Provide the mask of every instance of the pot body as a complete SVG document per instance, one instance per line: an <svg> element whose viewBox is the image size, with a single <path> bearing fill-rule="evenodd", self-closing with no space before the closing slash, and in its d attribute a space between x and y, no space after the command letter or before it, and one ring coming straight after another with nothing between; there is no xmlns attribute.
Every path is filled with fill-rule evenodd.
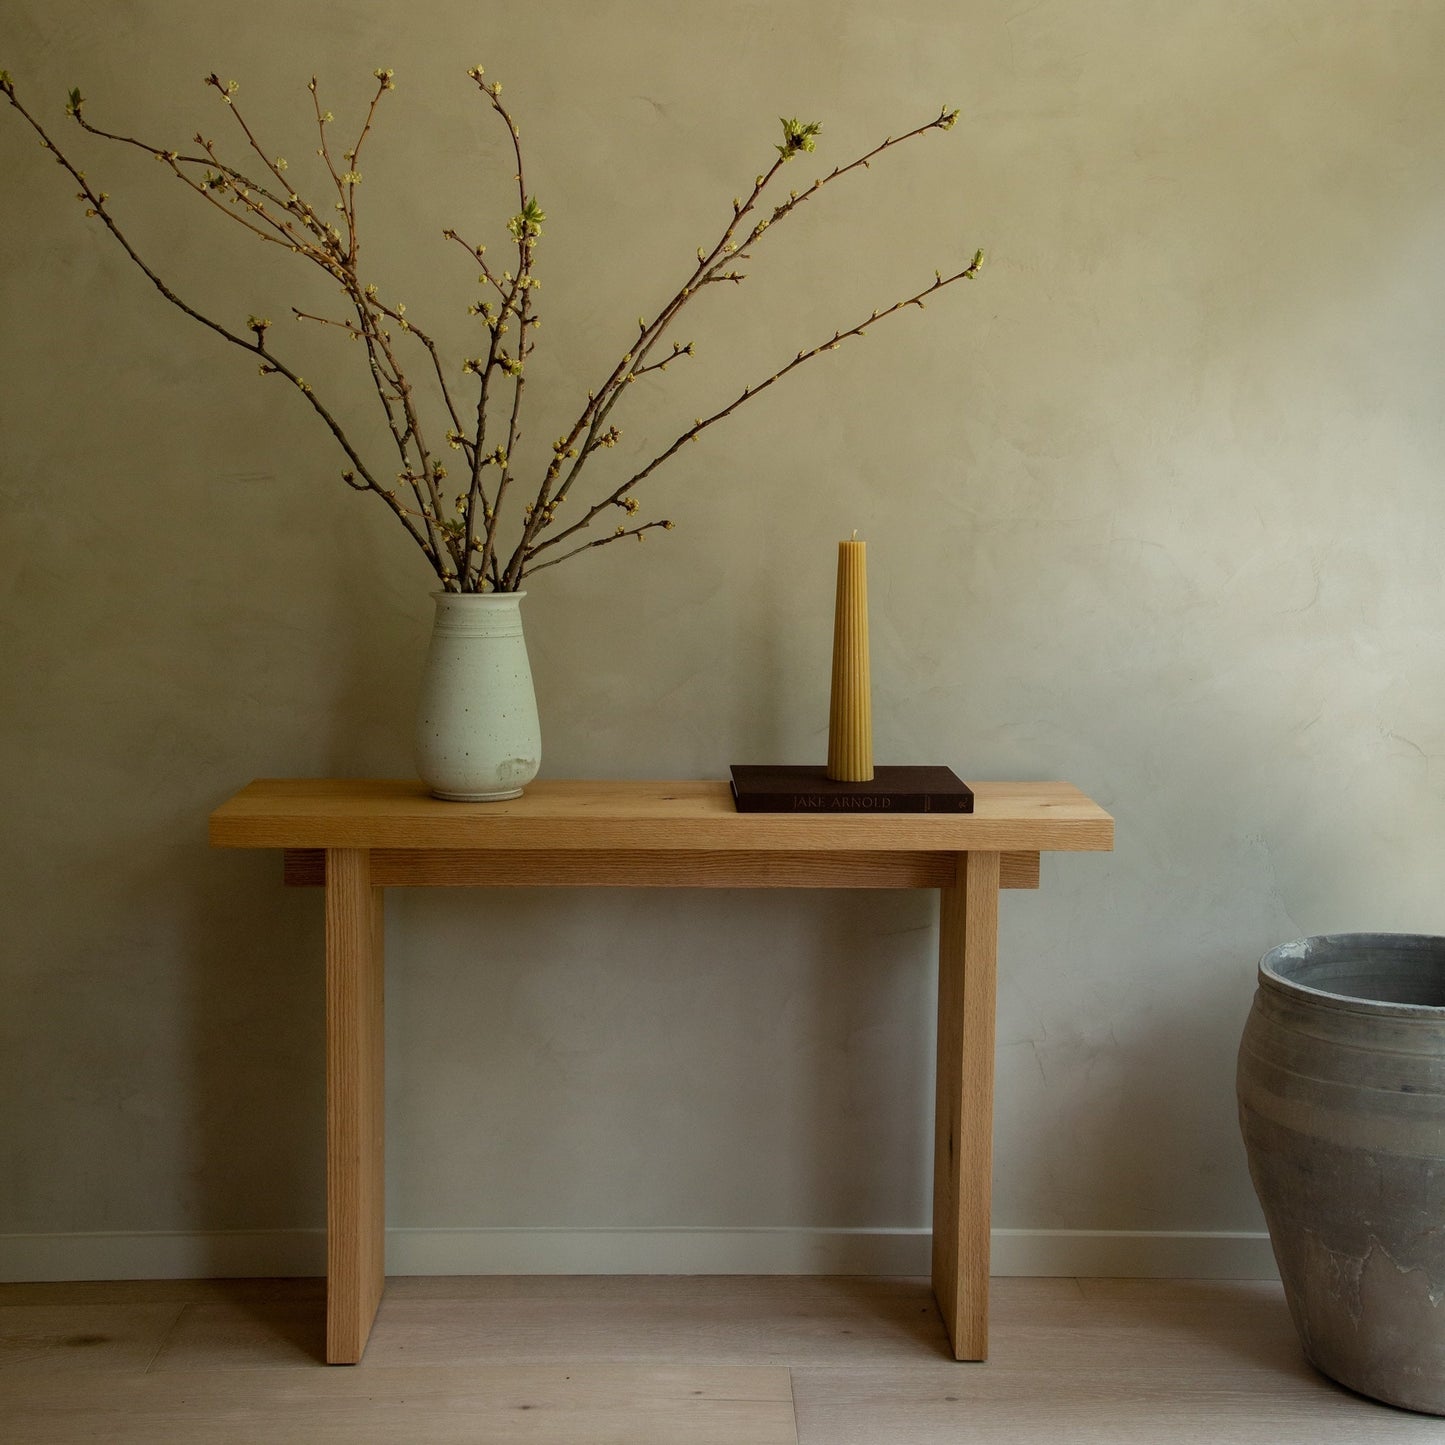
<svg viewBox="0 0 1445 1445"><path fill-rule="evenodd" d="M1386 934L1343 934L1307 938L1270 951L1260 963L1258 989L1240 1048L1237 1081L1239 1112L1253 1182L1264 1210L1290 1310L1306 1355L1318 1369L1356 1391L1412 1410L1445 1415L1445 938Z"/></svg>
<svg viewBox="0 0 1445 1445"><path fill-rule="evenodd" d="M436 611L422 682L415 742L416 771L436 797L459 801L491 801L519 797L525 785L538 775L541 754L539 719L519 606L524 593L455 594L433 593Z"/></svg>

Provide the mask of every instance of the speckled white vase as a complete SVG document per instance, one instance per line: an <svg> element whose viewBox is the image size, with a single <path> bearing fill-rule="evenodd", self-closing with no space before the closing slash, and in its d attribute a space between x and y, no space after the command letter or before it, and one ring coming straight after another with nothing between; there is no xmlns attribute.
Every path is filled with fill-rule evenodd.
<svg viewBox="0 0 1445 1445"><path fill-rule="evenodd" d="M415 744L417 772L436 797L458 801L493 801L518 797L540 769L540 725L519 605L526 593L464 594L438 592L433 630L423 675Z"/></svg>

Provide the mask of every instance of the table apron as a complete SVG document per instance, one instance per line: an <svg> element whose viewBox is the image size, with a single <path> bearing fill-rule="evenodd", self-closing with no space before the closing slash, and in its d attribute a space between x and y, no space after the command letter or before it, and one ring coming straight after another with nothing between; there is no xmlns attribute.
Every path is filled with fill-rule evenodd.
<svg viewBox="0 0 1445 1445"><path fill-rule="evenodd" d="M486 850L376 849L370 851L370 880L373 887L642 887L936 889L950 886L955 879L958 853L950 851L831 851L827 852L628 850ZM286 849L284 855L284 882L290 886L324 886L326 879L326 852L319 849ZM1040 884L1039 852L1006 852L1001 855L1000 887L1035 890Z"/></svg>

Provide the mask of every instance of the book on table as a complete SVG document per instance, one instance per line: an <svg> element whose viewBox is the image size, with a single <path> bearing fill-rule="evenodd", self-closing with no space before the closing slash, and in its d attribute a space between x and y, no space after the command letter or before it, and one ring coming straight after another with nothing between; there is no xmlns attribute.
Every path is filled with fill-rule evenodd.
<svg viewBox="0 0 1445 1445"><path fill-rule="evenodd" d="M972 791L950 768L942 766L887 765L876 767L872 781L848 782L828 779L825 766L763 765L732 765L731 789L738 812L764 812L973 813L974 799Z"/></svg>

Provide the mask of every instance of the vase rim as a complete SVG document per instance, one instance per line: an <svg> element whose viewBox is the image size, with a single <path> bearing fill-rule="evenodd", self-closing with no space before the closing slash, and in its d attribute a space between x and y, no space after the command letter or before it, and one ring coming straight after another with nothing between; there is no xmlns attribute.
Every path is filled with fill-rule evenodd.
<svg viewBox="0 0 1445 1445"><path fill-rule="evenodd" d="M494 603L523 599L528 593L524 590L479 593L473 592L460 593L442 590L436 590L429 595L435 600L464 601L476 601Z"/></svg>
<svg viewBox="0 0 1445 1445"><path fill-rule="evenodd" d="M1380 957L1411 958L1434 966L1445 979L1445 938L1436 935L1358 932L1309 936L1271 948L1260 961L1258 975L1260 986L1327 1009L1436 1024L1445 1021L1445 1003L1405 1002L1356 991L1345 992L1320 986L1321 980L1304 981L1312 972L1310 964L1327 962L1331 956L1358 954Z"/></svg>

